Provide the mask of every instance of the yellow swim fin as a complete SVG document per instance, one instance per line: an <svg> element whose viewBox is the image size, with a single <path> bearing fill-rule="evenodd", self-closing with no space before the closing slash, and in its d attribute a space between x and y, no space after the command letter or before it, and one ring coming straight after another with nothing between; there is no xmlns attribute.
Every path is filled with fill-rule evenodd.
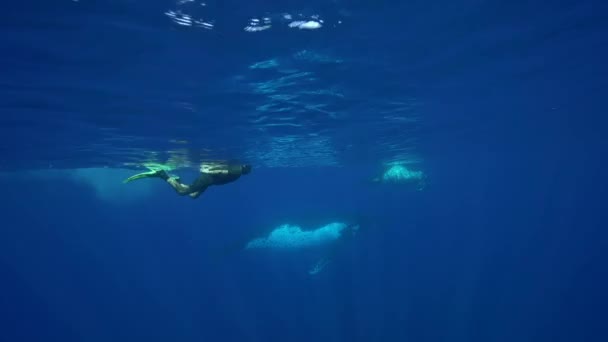
<svg viewBox="0 0 608 342"><path fill-rule="evenodd" d="M152 170L154 171L150 171L137 174L130 177L124 180L123 183L128 183L132 181L144 178L150 178L161 177L161 172L158 171L160 170Z"/></svg>

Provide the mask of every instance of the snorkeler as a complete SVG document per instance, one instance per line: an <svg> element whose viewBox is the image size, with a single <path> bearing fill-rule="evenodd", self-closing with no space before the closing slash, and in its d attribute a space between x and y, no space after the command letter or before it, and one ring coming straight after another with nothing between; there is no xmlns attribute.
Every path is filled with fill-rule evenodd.
<svg viewBox="0 0 608 342"><path fill-rule="evenodd" d="M245 175L250 173L252 169L251 165L247 164L207 164L200 167L201 174L191 185L187 185L180 182L180 178L175 176L171 176L164 170L155 170L134 175L123 181L126 183L143 178L160 178L164 180L180 195L187 195L193 198L198 198L209 186L216 185L222 185L236 181L241 175Z"/></svg>

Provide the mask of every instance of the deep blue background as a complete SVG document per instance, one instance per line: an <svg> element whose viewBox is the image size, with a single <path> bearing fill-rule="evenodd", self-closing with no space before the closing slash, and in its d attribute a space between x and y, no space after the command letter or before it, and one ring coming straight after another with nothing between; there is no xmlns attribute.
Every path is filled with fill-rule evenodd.
<svg viewBox="0 0 608 342"><path fill-rule="evenodd" d="M351 82L369 81L370 93L413 91L425 103L419 150L430 181L425 191L363 183L379 168L366 156L340 167L259 168L236 183L212 189L196 201L176 196L161 182L155 182L151 196L133 202L113 203L99 199L93 188L72 179L21 177L9 172L0 177L2 193L0 240L0 340L5 341L59 340L64 341L202 341L403 341L606 341L607 274L606 267L608 241L605 180L607 47L606 6L600 2L516 3L472 2L428 5L422 2L369 4L359 1L349 4L355 13L369 13L375 26L347 28L359 46L334 33L320 42L281 40L277 43L257 42L279 50L292 44L335 45L342 54L373 60L393 68L395 76L380 82L365 71ZM341 247L328 268L313 278L306 273L314 258L283 253L249 254L240 251L237 244L287 221L295 223L355 217L367 223L357 239ZM37 106L27 106L27 120L10 110L15 100L15 84L27 85L22 68L31 55L19 49L2 55L6 87L2 130L3 168L13 163L36 165L45 155L26 141L51 138L38 136L52 126L53 116L35 116ZM105 68L92 62L87 73L66 73L66 80L82 79L82 85L102 74L112 88L110 69L128 72L132 83L115 87L144 86L147 69L121 69L119 63ZM27 31L28 19L16 20L24 5L7 8L3 42L18 40L15 31ZM85 121L105 123L104 109L79 95L80 102L71 102L75 123L82 108L92 107ZM82 139L72 126L55 131L58 146ZM103 17L116 15L116 2L84 8ZM215 57L246 56L249 50L218 47ZM34 60L28 75L36 81L60 71L41 71L33 66L45 58ZM164 129L153 124L133 127L128 131L151 135ZM192 58L175 67L183 71L196 64L192 53L201 51L191 45L187 50ZM30 7L35 14L58 13L68 16L58 7ZM154 88L176 74L170 73L149 83ZM88 54L109 58L103 47ZM156 19L152 14L139 19L153 26ZM182 38L189 42L200 37L189 31ZM159 38L168 52L175 45ZM123 53L132 56L126 37ZM24 90L22 100L37 98ZM64 48L74 41L64 37ZM84 157L80 167L91 166ZM147 98L144 90L135 98Z"/></svg>
<svg viewBox="0 0 608 342"><path fill-rule="evenodd" d="M1 245L3 335L12 340L37 340L50 337L63 340L200 339L239 340L393 340L397 339L442 340L602 340L605 336L603 311L606 303L606 216L602 202L606 191L597 187L603 171L588 168L589 158L563 160L554 156L534 157L522 152L517 158L504 159L482 152L474 158L456 154L433 163L433 184L422 193L357 185L357 172L345 174L348 170L262 170L230 186L214 189L196 201L177 197L161 183L151 198L139 201L137 206L113 206L98 200L90 189L72 181L3 183L5 199ZM279 254L260 258L233 250L230 245L245 235L260 235L274 216L327 215L328 208L345 215L355 212L374 219L375 226L339 252L333 262L315 278L305 274L310 262ZM227 255L213 253L226 247ZM519 158L528 159L523 167Z"/></svg>

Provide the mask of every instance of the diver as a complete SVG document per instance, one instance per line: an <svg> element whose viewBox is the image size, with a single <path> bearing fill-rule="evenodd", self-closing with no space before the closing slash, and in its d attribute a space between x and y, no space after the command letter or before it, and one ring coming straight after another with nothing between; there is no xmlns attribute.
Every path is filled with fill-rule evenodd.
<svg viewBox="0 0 608 342"><path fill-rule="evenodd" d="M187 195L194 199L199 197L209 186L216 185L222 185L236 181L243 175L249 174L252 169L251 165L234 163L235 164L205 164L200 167L200 176L190 185L182 184L178 176L171 176L164 170L154 170L134 175L123 181L126 183L143 178L160 178L166 181L178 194L183 196Z"/></svg>

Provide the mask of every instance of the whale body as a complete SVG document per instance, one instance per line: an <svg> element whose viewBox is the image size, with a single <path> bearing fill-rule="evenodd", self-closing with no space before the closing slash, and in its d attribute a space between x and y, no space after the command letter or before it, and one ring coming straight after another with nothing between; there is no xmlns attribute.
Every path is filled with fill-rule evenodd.
<svg viewBox="0 0 608 342"><path fill-rule="evenodd" d="M291 249L320 246L325 245L340 239L343 233L348 226L347 224L339 222L334 222L312 230L302 230L301 226L285 224L280 226L275 229L266 237L262 237L254 239L248 242L245 248L248 249L269 248L278 249Z"/></svg>

